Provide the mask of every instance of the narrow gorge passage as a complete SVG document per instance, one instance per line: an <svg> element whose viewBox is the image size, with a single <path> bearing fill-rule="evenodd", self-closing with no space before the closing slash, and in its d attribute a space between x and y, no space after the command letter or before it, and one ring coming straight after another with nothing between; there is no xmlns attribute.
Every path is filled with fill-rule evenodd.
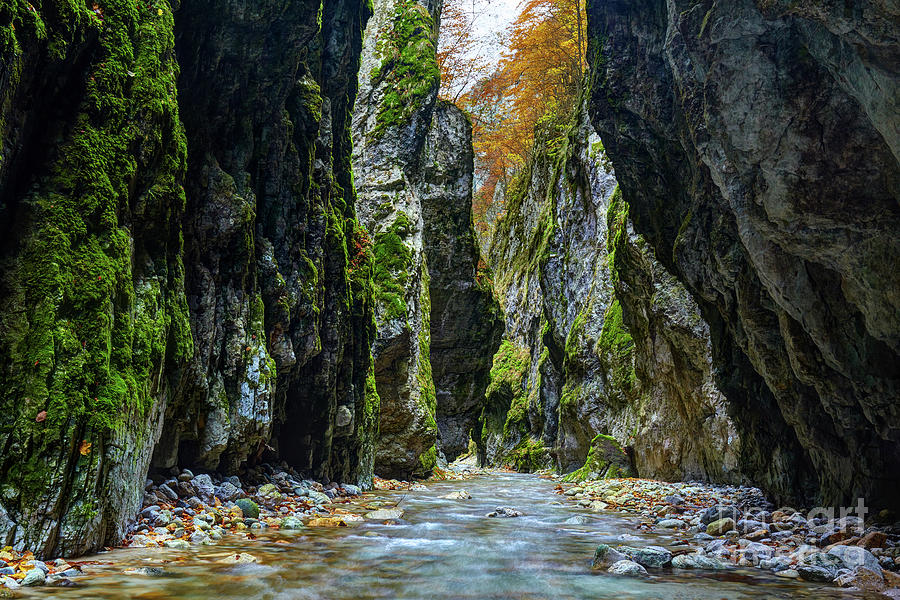
<svg viewBox="0 0 900 600"><path fill-rule="evenodd" d="M898 1L663 0L0 0L0 598L51 595L76 598L792 598L860 597L900 600L900 65Z"/></svg>
<svg viewBox="0 0 900 600"><path fill-rule="evenodd" d="M825 586L784 579L758 569L700 572L657 570L651 580L626 579L591 569L591 559L598 544L668 545L685 535L637 532L633 516L588 511L554 493L557 481L529 474L495 472L460 481L427 482L427 490L371 492L360 502L402 507L402 520L394 524L373 522L337 528L309 528L299 533L271 532L259 534L252 546L232 539L218 545L196 547L187 552L171 551L167 557L148 549L121 550L86 558L104 563L87 567L91 575L78 589L35 592L33 596L71 599L166 598L197 599L203 598L276 600L326 598L338 600L363 598L536 600L543 599L691 599L695 600L800 598L817 599L864 597ZM260 563L237 565L222 563L223 556L250 550ZM517 518L489 518L485 515L500 506L514 507L526 514ZM134 568L161 567L159 576L134 576ZM446 499L442 496L464 489L472 496L467 500ZM584 516L584 524L565 523L577 514Z"/></svg>

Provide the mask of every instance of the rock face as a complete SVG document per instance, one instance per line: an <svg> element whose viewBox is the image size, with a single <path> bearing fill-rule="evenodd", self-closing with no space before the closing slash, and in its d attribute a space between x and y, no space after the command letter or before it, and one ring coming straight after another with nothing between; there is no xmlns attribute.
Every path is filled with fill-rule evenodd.
<svg viewBox="0 0 900 600"><path fill-rule="evenodd" d="M121 538L126 520L140 505L142 483L159 430L166 398L173 394L170 368L193 354L184 285L180 222L184 207L185 140L174 92L177 75L171 10L147 16L125 2L114 2L101 18L83 4L50 0L39 11L23 3L0 7L0 221L2 230L0 301L0 381L3 386L0 470L0 542L44 553L74 554L98 548L107 540Z"/></svg>
<svg viewBox="0 0 900 600"><path fill-rule="evenodd" d="M615 176L587 116L584 101L555 161L543 150L534 154L527 169L507 189L504 215L494 227L490 261L495 274L494 284L506 315L506 340L494 360L480 440L483 461L512 464L521 470L553 465L566 473L579 468L578 476L611 476L627 474L631 467L619 446L627 446L639 475L669 479L693 478L727 482L739 481L735 456L739 442L724 411L722 395L712 382L709 334L690 295L658 264L646 242L629 228Z"/></svg>
<svg viewBox="0 0 900 600"><path fill-rule="evenodd" d="M189 141L185 242L187 292L197 353L182 374L178 393L169 405L163 437L155 456L156 466L191 465L232 470L250 457L260 457L272 432L280 457L314 476L366 483L371 480L377 398L368 379L371 326L369 263L359 240L365 238L355 219L353 186L348 166L350 143L347 133L354 96L365 10L350 2L323 5L321 23L297 16L317 14L319 1L257 3L251 11L244 11L240 2L186 2L176 15L176 42L182 74L179 80L180 105Z"/></svg>
<svg viewBox="0 0 900 600"><path fill-rule="evenodd" d="M437 458L438 414L441 418L441 435L447 439L447 452L454 456L464 450L469 428L477 418L489 366L495 325L489 292L476 283L477 250L471 225L471 191L472 169L471 127L457 108L437 101L439 78L435 50L440 2L420 3L414 0L378 0L366 30L360 77L360 100L354 118L354 163L360 217L373 236L377 335L373 349L377 385L381 400L380 439L376 455L376 470L384 476L405 478L430 474ZM468 362L460 364L455 358L465 354Z"/></svg>
<svg viewBox="0 0 900 600"><path fill-rule="evenodd" d="M424 227L423 238L430 277L431 319L431 364L436 393L436 419L439 432L439 447L449 461L467 451L470 436L482 411L493 354L499 346L504 324L475 239L472 219L473 159L471 124L460 109L442 100L436 106L426 143L421 191Z"/></svg>
<svg viewBox="0 0 900 600"><path fill-rule="evenodd" d="M741 468L782 501L844 502L862 495L870 506L896 505L900 483L900 405L896 402L900 377L900 226L897 105L900 92L895 66L900 55L895 15L882 5L825 6L808 2L691 2L637 1L588 2L595 85L590 114L612 161L637 230L697 300L710 327L717 384L728 397L729 413L741 435Z"/></svg>
<svg viewBox="0 0 900 600"><path fill-rule="evenodd" d="M354 215L349 128L366 8L357 0L242 3L230 0L186 2L174 15L165 2L151 9L113 0L92 11L83 3L46 0L36 5L2 3L0 9L0 272L0 382L3 386L0 470L0 541L44 555L83 553L122 539L126 522L136 512L152 455L157 465L190 464L229 471L266 453L266 441L296 467L319 477L370 482L378 406L370 355L372 255Z"/></svg>

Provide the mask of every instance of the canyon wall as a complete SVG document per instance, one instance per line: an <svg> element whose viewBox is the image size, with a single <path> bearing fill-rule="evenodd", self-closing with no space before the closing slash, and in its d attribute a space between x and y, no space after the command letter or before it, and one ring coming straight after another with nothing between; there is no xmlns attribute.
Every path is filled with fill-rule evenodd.
<svg viewBox="0 0 900 600"><path fill-rule="evenodd" d="M506 189L503 205L490 236L493 283L506 316L505 341L494 361L479 441L481 460L491 464L510 464L524 470L552 466L566 473L578 469L577 477L625 475L635 470L642 476L670 479L702 479L725 482L742 481L734 456L741 443L724 411L723 395L712 382L709 332L688 292L661 267L647 243L631 229L613 170L589 121L586 101L581 101L567 137L554 139L539 131L535 150L527 166ZM603 461L585 461L589 454L606 456Z"/></svg>
<svg viewBox="0 0 900 600"><path fill-rule="evenodd" d="M373 333L372 252L357 221L350 160L350 121L367 7L359 1L214 1L145 5L113 0L93 9L60 0L45 0L36 8L23 3L0 2L0 263L0 381L3 385L0 470L0 541L44 555L81 554L118 541L140 504L147 467L181 465L233 472L246 462L281 457L314 476L366 484L371 481L378 410L370 350Z"/></svg>
<svg viewBox="0 0 900 600"><path fill-rule="evenodd" d="M354 163L360 217L372 235L375 258L374 282L377 332L373 350L377 385L381 399L380 439L376 454L376 469L381 475L402 478L429 475L437 463L439 447L445 447L451 459L464 450L481 405L492 352L491 343L497 326L490 291L476 281L478 254L471 223L472 141L468 119L452 104L436 101L440 82L435 53L441 3L410 0L378 0L366 32L360 79L360 101L354 119Z"/></svg>
<svg viewBox="0 0 900 600"><path fill-rule="evenodd" d="M728 411L741 436L740 467L780 501L846 503L863 496L871 506L897 506L900 489L900 388L900 209L898 43L897 12L879 3L826 3L742 0L724 5L713 1L588 1L591 64L596 82L591 99L590 115L612 162L635 227L663 263L689 290L711 330L715 380L728 399Z"/></svg>

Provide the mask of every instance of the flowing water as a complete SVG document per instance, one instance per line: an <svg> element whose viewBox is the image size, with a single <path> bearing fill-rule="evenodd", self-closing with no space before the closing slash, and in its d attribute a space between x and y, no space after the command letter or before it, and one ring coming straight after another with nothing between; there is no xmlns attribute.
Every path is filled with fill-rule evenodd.
<svg viewBox="0 0 900 600"><path fill-rule="evenodd" d="M634 528L635 518L611 513L601 514L561 505L552 481L525 474L497 473L463 481L428 483L428 492L377 492L403 507L405 524L390 525L369 523L347 528L310 528L292 534L273 532L262 534L254 541L239 539L183 551L134 549L117 550L91 558L106 563L91 566L91 575L74 588L39 588L26 591L26 595L77 598L295 599L334 599L395 598L432 600L447 599L670 599L847 598L853 595L830 587L782 579L757 569L704 572L658 570L646 579L621 578L590 570L590 562L597 543L665 546L676 539L672 534L639 534ZM218 562L231 552L249 552L260 560L259 564L227 565ZM484 515L500 505L519 508L527 516L516 518L488 518ZM153 577L122 573L125 569L143 566L164 567L165 575ZM461 488L473 495L471 501L449 500L440 497ZM569 525L564 522L578 513L589 519L584 525ZM639 535L642 539L623 542L618 538L624 534Z"/></svg>

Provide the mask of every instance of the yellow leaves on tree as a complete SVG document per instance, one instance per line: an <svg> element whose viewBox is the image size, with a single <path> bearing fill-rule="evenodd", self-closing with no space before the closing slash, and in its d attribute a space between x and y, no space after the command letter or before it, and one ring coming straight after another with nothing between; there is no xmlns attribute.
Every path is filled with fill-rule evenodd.
<svg viewBox="0 0 900 600"><path fill-rule="evenodd" d="M91 453L92 444L84 439L80 444L79 448L79 452L82 456L86 456Z"/></svg>
<svg viewBox="0 0 900 600"><path fill-rule="evenodd" d="M487 74L472 49L472 24L460 7L461 0L446 0L442 21L443 36L458 42L442 44L443 57L439 57L442 79L448 89L455 90L457 103L469 113L473 122L474 143L480 188L474 201L475 222L484 227L483 217L493 199L494 189L498 182L508 183L512 174L524 167L533 146L536 128L542 131L542 139L558 139L564 134L577 99L586 65L586 23L583 0L524 0L518 17L511 25L505 51L495 69ZM473 84L467 80L474 76L479 77Z"/></svg>

